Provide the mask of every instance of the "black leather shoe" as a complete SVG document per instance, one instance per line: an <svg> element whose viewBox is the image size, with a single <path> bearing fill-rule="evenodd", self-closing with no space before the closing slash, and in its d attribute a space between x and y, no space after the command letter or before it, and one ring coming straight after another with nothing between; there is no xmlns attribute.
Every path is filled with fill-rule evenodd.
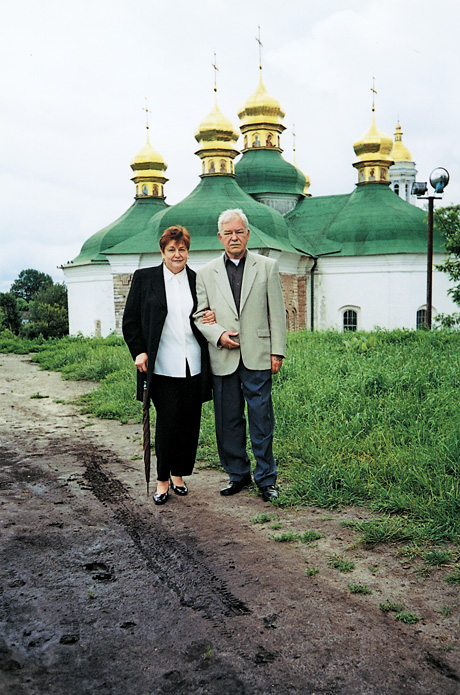
<svg viewBox="0 0 460 695"><path fill-rule="evenodd" d="M264 501L269 502L274 500L278 498L279 494L274 485L269 485L265 486L262 486L259 488L261 492Z"/></svg>
<svg viewBox="0 0 460 695"><path fill-rule="evenodd" d="M182 496L184 496L188 494L188 489L186 485L180 486L176 486L173 482L171 477L170 482L171 486L175 494Z"/></svg>
<svg viewBox="0 0 460 695"><path fill-rule="evenodd" d="M239 481L232 481L220 491L220 495L227 496L233 495L238 493L245 487L249 486L253 482L250 475Z"/></svg>
<svg viewBox="0 0 460 695"><path fill-rule="evenodd" d="M153 497L155 505L162 505L166 503L169 497L169 494L167 490L165 493L160 494L154 493Z"/></svg>

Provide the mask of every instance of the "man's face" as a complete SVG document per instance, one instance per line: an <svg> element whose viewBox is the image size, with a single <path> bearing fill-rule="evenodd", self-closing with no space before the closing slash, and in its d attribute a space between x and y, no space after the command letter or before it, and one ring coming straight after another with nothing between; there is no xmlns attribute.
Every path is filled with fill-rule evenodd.
<svg viewBox="0 0 460 695"><path fill-rule="evenodd" d="M224 246L227 254L229 258L238 259L244 255L249 236L249 230L246 229L244 224L239 217L234 217L228 222L223 223L221 231L218 235L221 242Z"/></svg>

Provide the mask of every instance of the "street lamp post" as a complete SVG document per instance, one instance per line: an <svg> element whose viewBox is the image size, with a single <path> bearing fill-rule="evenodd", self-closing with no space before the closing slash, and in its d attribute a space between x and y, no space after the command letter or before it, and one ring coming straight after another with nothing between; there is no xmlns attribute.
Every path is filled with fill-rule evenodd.
<svg viewBox="0 0 460 695"><path fill-rule="evenodd" d="M426 182L420 183L414 182L412 188L412 193L420 199L428 199L428 205L427 242L427 271L426 294L426 316L425 325L430 331L432 327L432 293L433 261L433 229L434 207L434 200L442 197L434 195L424 196L428 189ZM432 171L429 178L430 183L435 193L442 194L449 181L449 174L446 169L439 167Z"/></svg>

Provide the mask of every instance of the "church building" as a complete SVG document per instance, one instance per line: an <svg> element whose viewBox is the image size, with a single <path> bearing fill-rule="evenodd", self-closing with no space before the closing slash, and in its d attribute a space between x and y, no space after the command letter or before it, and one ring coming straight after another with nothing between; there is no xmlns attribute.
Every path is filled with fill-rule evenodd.
<svg viewBox="0 0 460 695"><path fill-rule="evenodd" d="M396 126L395 141L377 128L373 106L370 130L354 144L357 185L349 195L310 196L310 179L282 156L283 111L278 101L267 93L261 74L257 89L238 112L242 143L241 156L236 146L239 136L231 121L222 114L216 100L213 109L201 122L195 135L201 167L200 182L184 200L171 207L165 201L166 162L150 143L147 125L147 143L131 162L135 192L134 203L119 219L91 236L83 245L78 257L63 267L68 289L70 333L88 336L121 333L121 318L134 270L162 263L158 242L163 231L175 223L186 227L192 237L188 263L195 271L224 251L217 237L217 220L223 209L241 208L248 217L251 232L248 249L278 260L286 308L286 323L288 330L365 330L421 327L425 321L426 299L427 214L415 205L411 193L416 174L415 163L402 141L401 125ZM433 269L433 313L451 313L457 309L447 293L448 277ZM434 232L434 264L444 261L446 254L441 237Z"/></svg>

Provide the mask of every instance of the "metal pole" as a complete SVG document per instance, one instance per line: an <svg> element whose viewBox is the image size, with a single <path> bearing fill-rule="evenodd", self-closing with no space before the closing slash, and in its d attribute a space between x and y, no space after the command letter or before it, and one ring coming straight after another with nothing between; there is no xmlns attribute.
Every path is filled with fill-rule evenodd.
<svg viewBox="0 0 460 695"><path fill-rule="evenodd" d="M315 317L314 304L315 300L314 285L314 272L317 266L318 258L315 258L312 267L310 271L310 330L313 332L315 328Z"/></svg>
<svg viewBox="0 0 460 695"><path fill-rule="evenodd" d="M430 331L432 327L432 276L433 254L433 223L434 201L434 196L428 196L428 216L427 239L427 287L426 310L426 326Z"/></svg>

